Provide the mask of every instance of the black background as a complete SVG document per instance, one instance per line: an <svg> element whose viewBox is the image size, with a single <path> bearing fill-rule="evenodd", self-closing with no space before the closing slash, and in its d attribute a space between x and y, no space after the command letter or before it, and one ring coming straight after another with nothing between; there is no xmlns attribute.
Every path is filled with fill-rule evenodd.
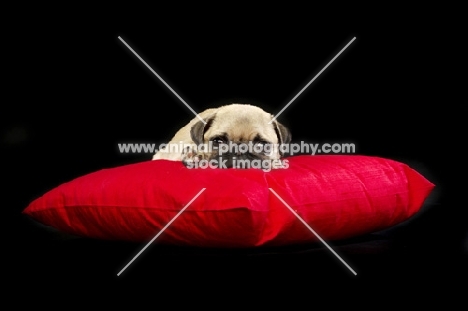
<svg viewBox="0 0 468 311"><path fill-rule="evenodd" d="M418 12L383 15L380 9L362 19L350 13L325 17L304 7L251 9L194 9L183 7L176 10L161 9L151 10L150 18L107 13L64 14L21 19L8 44L14 70L9 77L11 97L2 105L1 140L4 184L6 235L8 267L13 273L12 283L22 287L29 282L51 281L68 286L82 279L94 284L150 283L158 290L169 287L198 289L201 281L209 284L204 289L234 289L235 297L241 297L236 281L246 286L249 294L267 286L284 293L296 292L302 281L309 285L301 290L315 290L323 284L384 284L394 282L440 287L440 279L447 287L466 274L467 237L466 220L461 214L467 203L462 198L464 170L462 145L467 132L462 130L468 110L454 94L460 83L453 79L452 71L456 62L449 36L458 26ZM420 212L408 222L383 233L330 243L359 274L355 277L322 245L260 250L211 250L162 247L157 245L150 248L120 278L115 275L144 246L139 244L70 238L58 235L27 219L21 212L31 201L57 185L95 170L149 160L150 154L120 154L116 144L126 142L163 143L194 116L119 40L121 36L196 112L227 102L253 103L276 115L354 36L355 41L277 119L290 128L294 141L355 143L358 154L382 156L409 163L437 186Z"/></svg>

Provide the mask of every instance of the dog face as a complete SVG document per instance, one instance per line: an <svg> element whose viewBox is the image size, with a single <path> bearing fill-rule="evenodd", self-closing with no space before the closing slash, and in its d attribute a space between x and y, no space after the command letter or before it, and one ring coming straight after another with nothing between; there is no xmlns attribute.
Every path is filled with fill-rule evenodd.
<svg viewBox="0 0 468 311"><path fill-rule="evenodd" d="M190 136L192 141L197 145L209 146L208 149L199 148L196 152L188 153L183 161L190 161L195 157L208 160L215 159L219 161L223 161L227 167L233 167L235 162L240 163L239 161L266 160L277 160L281 158L280 145L289 143L291 139L291 135L288 129L275 120L272 123L273 116L260 108L255 106L238 104L232 104L213 110L210 114L205 117L206 124L201 121L196 122L190 129Z"/></svg>

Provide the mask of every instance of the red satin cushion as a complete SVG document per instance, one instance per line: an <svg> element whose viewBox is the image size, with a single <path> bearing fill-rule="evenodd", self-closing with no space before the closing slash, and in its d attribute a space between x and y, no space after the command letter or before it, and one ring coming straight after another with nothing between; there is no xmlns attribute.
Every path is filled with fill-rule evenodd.
<svg viewBox="0 0 468 311"><path fill-rule="evenodd" d="M211 247L251 247L263 245L285 245L318 241L315 236L284 204L275 194L279 195L322 239L343 239L387 228L406 220L419 211L434 185L419 173L405 164L385 158L353 155L320 155L316 156L296 156L287 158L289 168L266 172L260 169L188 169L180 162L163 160L149 161L102 170L88 174L58 186L32 202L23 212L37 221L65 232L90 238L137 241L149 241L159 233L202 189L206 188L168 228L155 241L166 244Z"/></svg>

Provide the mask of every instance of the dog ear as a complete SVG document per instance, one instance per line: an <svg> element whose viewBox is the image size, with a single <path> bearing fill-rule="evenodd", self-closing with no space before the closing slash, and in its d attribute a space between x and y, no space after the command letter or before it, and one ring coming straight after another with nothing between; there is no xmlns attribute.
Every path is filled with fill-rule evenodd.
<svg viewBox="0 0 468 311"><path fill-rule="evenodd" d="M278 143L280 146L284 144L289 144L287 143L291 142L292 137L290 132L289 129L277 121L275 119L273 122L275 131L278 138ZM282 155L283 155L281 151L280 153Z"/></svg>
<svg viewBox="0 0 468 311"><path fill-rule="evenodd" d="M215 115L213 115L206 119L206 124L201 121L199 121L193 125L190 131L191 138L194 143L198 145L203 144L204 142L204 135L211 125L214 119Z"/></svg>

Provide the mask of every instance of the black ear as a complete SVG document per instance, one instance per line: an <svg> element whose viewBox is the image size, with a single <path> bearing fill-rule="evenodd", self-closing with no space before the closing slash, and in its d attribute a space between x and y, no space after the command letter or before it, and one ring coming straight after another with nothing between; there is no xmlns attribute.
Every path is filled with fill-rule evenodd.
<svg viewBox="0 0 468 311"><path fill-rule="evenodd" d="M206 119L206 124L201 121L199 121L194 125L192 127L190 131L191 138L195 144L199 145L204 143L204 135L205 133L211 125L214 119L214 115Z"/></svg>
<svg viewBox="0 0 468 311"><path fill-rule="evenodd" d="M283 145L284 144L288 144L291 140L291 134L288 128L287 128L276 120L273 121L273 122L276 134L278 138L278 142L279 146ZM279 152L281 156L284 156L284 154L281 150L283 149L279 147Z"/></svg>
<svg viewBox="0 0 468 311"><path fill-rule="evenodd" d="M273 121L273 122L278 139L278 143L281 145L283 144L287 144L292 141L290 140L292 139L291 134L288 128L287 128L276 120Z"/></svg>

